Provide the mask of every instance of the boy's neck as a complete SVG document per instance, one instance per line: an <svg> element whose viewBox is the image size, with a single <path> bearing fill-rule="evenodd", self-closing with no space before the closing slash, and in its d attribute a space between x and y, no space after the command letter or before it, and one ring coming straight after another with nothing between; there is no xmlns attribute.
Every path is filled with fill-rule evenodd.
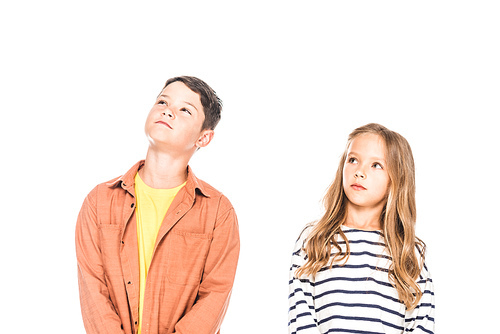
<svg viewBox="0 0 500 334"><path fill-rule="evenodd" d="M145 184L153 188L160 189L170 189L179 186L187 180L187 169L189 158L183 158L175 157L165 152L160 152L150 147L147 153L144 166L139 171L139 175Z"/></svg>

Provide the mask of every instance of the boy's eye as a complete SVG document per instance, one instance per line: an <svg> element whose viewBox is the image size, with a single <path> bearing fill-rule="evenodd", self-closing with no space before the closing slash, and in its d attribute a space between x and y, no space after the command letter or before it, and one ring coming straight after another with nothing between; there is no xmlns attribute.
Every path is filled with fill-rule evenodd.
<svg viewBox="0 0 500 334"><path fill-rule="evenodd" d="M184 108L182 108L181 111L185 112L190 115L192 114L188 109Z"/></svg>
<svg viewBox="0 0 500 334"><path fill-rule="evenodd" d="M157 103L157 104L166 105L166 101L163 100L159 100Z"/></svg>

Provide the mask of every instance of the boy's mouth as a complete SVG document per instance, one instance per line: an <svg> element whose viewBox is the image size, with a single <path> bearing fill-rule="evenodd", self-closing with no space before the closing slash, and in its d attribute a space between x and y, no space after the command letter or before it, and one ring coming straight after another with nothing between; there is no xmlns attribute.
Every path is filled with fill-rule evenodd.
<svg viewBox="0 0 500 334"><path fill-rule="evenodd" d="M158 124L162 124L166 126L171 129L173 129L169 124L165 122L160 120L160 121L155 122Z"/></svg>

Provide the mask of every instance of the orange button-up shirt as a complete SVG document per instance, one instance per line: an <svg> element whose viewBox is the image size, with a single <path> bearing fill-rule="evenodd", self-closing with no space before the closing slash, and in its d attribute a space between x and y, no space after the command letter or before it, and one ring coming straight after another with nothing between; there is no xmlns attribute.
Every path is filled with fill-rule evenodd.
<svg viewBox="0 0 500 334"><path fill-rule="evenodd" d="M228 304L236 269L239 253L239 237L237 220L233 207L227 198L208 184L196 178L188 166L188 178L185 186L178 193L167 212L159 231L147 278L141 330L143 334L191 333L195 334L212 334L218 332ZM96 334L132 334L137 332L139 297L139 272L136 223L134 177L145 161L140 161L122 176L94 188L85 199L77 221L76 232L76 248L81 308L84 323L87 333Z"/></svg>

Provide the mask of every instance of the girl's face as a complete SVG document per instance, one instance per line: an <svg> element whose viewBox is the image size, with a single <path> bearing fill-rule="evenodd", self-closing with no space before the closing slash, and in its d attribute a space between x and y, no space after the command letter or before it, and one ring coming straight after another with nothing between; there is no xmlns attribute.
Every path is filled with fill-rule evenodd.
<svg viewBox="0 0 500 334"><path fill-rule="evenodd" d="M390 180L387 170L386 153L385 143L381 137L375 134L362 134L353 139L348 148L346 162L344 163L343 176L343 183L344 191L351 205L358 208L373 209L382 210L386 202Z"/></svg>

